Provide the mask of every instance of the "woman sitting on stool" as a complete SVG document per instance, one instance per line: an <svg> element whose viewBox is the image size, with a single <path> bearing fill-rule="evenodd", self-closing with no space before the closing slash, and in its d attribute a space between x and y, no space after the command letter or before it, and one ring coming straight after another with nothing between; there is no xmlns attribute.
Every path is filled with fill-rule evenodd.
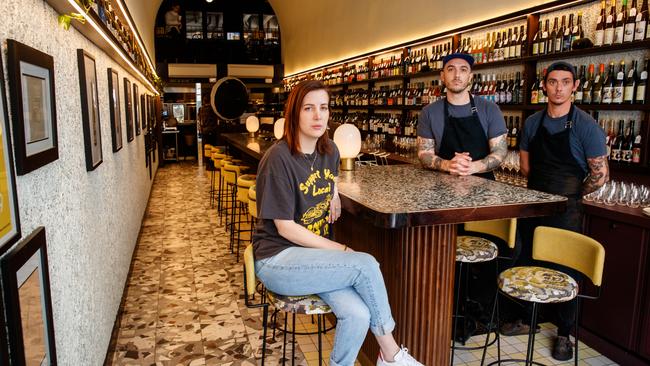
<svg viewBox="0 0 650 366"><path fill-rule="evenodd" d="M339 162L339 151L326 134L329 117L329 93L320 81L312 80L298 84L291 92L286 103L284 137L268 150L259 165L256 186L259 213L256 232L253 238L256 275L270 291L287 296L317 295L330 306L338 320L333 349L330 356L330 365L352 366L355 361L369 328L377 340L381 351L376 365L421 365L403 347L399 347L391 333L395 326L391 313L385 286L378 262L370 254L353 251L346 245L327 239L329 227L341 214L341 205L336 186Z"/></svg>

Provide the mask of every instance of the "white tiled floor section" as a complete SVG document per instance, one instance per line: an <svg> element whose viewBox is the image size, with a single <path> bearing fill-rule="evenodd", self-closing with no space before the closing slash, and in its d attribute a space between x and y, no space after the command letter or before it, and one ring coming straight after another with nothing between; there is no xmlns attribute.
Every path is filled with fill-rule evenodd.
<svg viewBox="0 0 650 366"><path fill-rule="evenodd" d="M242 264L236 262L228 247L228 235L220 224L215 209L210 208L208 195L209 177L195 162L183 162L162 167L157 175L136 251L123 306L120 310L120 325L108 365L248 365L259 364L261 337L261 312L247 308L243 301ZM315 336L297 336L296 365L318 365L317 340ZM555 331L544 323L536 341L536 360L550 365L572 365L572 362L559 363L550 358L550 346ZM502 337L502 358L524 358L527 340L525 336ZM581 343L580 365L612 365L616 364ZM282 336L278 334L275 340L270 339L266 365L277 365L281 359ZM458 351L455 365L480 365L481 351ZM324 365L327 365L334 335L332 331L323 336ZM315 329L310 317L298 317L297 331ZM470 339L467 345L482 344L485 336L478 336ZM488 362L494 361L496 355L494 346L488 350Z"/></svg>

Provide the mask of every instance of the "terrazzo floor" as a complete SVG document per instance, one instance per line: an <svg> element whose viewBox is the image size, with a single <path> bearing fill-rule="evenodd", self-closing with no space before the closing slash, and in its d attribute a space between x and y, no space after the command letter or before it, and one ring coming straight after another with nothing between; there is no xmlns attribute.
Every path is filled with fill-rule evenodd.
<svg viewBox="0 0 650 366"><path fill-rule="evenodd" d="M149 203L142 226L138 243L133 255L132 266L118 320L119 328L115 333L107 358L106 365L255 365L260 363L262 326L260 310L246 308L243 299L242 274L243 266L229 250L228 236L209 200L209 175L194 161L168 165L159 169L154 182ZM295 363L299 365L318 365L317 336L297 336ZM554 331L545 323L541 333L536 340L536 359L550 365L573 364L553 362L549 349ZM502 357L524 357L527 337L503 337ZM266 365L280 365L282 358L282 333L272 339L270 330L267 344ZM580 365L612 365L616 364L582 344ZM457 351L455 365L480 365L481 351ZM323 358L326 366L335 332L329 331L323 338ZM315 329L310 317L298 317L297 331ZM482 343L482 335L470 339L470 343ZM487 354L494 357L493 348ZM287 356L291 355L290 347Z"/></svg>

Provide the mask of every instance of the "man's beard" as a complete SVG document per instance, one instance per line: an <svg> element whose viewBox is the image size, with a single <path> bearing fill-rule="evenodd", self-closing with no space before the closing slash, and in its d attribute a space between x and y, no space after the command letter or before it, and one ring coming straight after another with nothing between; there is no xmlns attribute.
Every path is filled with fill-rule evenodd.
<svg viewBox="0 0 650 366"><path fill-rule="evenodd" d="M453 93L455 93L457 94L462 92L466 90L468 86L466 83L464 86L460 87L447 86L447 89Z"/></svg>

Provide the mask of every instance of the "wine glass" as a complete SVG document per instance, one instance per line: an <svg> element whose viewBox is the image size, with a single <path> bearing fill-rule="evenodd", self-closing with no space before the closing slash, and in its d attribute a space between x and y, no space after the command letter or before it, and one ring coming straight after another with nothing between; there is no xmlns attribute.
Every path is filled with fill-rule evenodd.
<svg viewBox="0 0 650 366"><path fill-rule="evenodd" d="M619 189L618 184L616 181L612 181L608 189L604 194L603 199L603 203L608 206L612 206L616 204L617 202Z"/></svg>

